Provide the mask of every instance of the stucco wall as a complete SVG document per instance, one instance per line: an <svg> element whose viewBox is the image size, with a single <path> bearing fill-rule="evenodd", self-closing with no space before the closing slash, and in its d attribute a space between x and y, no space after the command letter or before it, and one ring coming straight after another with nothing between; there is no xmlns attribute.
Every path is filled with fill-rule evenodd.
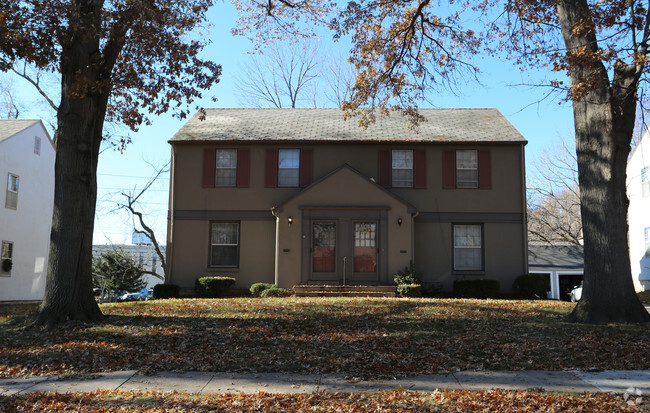
<svg viewBox="0 0 650 413"><path fill-rule="evenodd" d="M9 275L0 270L0 301L27 300L39 300L43 298L46 275L54 192L54 170L55 152L44 129L39 122L0 142L0 218L0 241L13 241L13 267ZM8 173L19 175L18 201L16 210L5 207ZM37 135L41 138L41 148L40 155L34 154L34 139Z"/></svg>

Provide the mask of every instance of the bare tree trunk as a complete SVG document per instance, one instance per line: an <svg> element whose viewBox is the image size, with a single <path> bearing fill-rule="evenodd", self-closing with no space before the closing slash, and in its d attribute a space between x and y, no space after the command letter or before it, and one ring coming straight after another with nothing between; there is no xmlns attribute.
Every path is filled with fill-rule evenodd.
<svg viewBox="0 0 650 413"><path fill-rule="evenodd" d="M573 101L581 206L584 236L585 273L582 299L568 317L569 321L592 323L629 322L649 322L650 317L636 295L633 284L629 257L627 215L629 201L626 192L626 168L634 124L637 97L635 83L636 70L618 61L611 86L601 60L585 58L584 63L572 63L569 75L572 87L581 84L588 87L589 92ZM597 53L598 49L596 38L592 31L585 29L590 21L586 0L565 0L557 3L558 12L568 52ZM575 29L579 23L583 25L581 29Z"/></svg>
<svg viewBox="0 0 650 413"><path fill-rule="evenodd" d="M34 325L45 325L49 330L56 324L69 320L96 320L103 317L93 295L91 268L92 252L92 241L97 190L96 178L97 162L110 87L98 87L102 82L99 48L99 39L92 27L100 27L100 14L84 10L80 15L86 17L70 36L68 42L63 44L61 55L62 97L58 110L58 125L55 135L57 150L55 165L55 186L54 205L47 278L44 298L39 308ZM81 8L102 7L90 2L82 2Z"/></svg>

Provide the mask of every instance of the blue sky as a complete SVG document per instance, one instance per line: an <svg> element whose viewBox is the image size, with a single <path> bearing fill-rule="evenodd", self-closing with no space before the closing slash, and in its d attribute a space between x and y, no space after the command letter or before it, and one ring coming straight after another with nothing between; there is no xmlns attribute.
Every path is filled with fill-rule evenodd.
<svg viewBox="0 0 650 413"><path fill-rule="evenodd" d="M529 142L526 151L528 176L535 174L533 164L543 148L553 145L562 137L573 138L573 125L571 104L549 99L539 102L548 90L540 87L513 86L519 84L537 84L550 74L546 72L527 71L523 73L510 62L492 58L484 60L478 59L474 62L481 68L480 85L472 81L461 87L459 96L449 92L431 93L429 99L435 107L495 107L501 111ZM167 142L184 122L168 114L152 118L152 126L144 126L136 133L131 134L132 142L123 153L109 149L102 152L99 159L97 211L93 244L131 243L132 222L126 213L114 211L120 192L143 187L154 170L153 166L160 167L170 160L170 146ZM208 15L213 26L209 34L213 42L205 51L203 56L221 64L224 70L220 83L204 94L206 98L200 103L207 107L242 107L237 97L236 76L239 69L252 58L248 54L252 47L249 40L231 35L231 30L237 18L235 7L227 3L217 3ZM149 224L155 229L158 239L164 242L166 238L166 224L169 178L168 174L158 179L142 199L141 208L146 214ZM36 92L28 85L15 80L14 85L19 88L20 98L30 102L37 101ZM22 117L43 116L43 108L34 107L32 111L27 110ZM323 36L321 43L326 46L332 41ZM217 98L216 103L209 100L213 95Z"/></svg>

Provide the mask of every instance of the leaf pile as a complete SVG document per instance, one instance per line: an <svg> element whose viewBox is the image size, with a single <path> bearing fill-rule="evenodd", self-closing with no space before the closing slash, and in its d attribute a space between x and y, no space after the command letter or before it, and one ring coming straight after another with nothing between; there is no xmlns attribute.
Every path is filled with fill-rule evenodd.
<svg viewBox="0 0 650 413"><path fill-rule="evenodd" d="M267 393L210 395L175 393L98 391L90 393L69 393L65 394L39 393L0 397L0 407L5 411L37 412L46 411L103 412L131 411L154 412L257 412L293 411L316 412L375 412L379 411L402 412L526 412L637 412L646 406L628 406L621 397L604 394L588 394L580 395L540 393L528 391L461 391L439 390L432 393L418 393L397 389L393 391L361 394L338 393L296 394L271 394Z"/></svg>
<svg viewBox="0 0 650 413"><path fill-rule="evenodd" d="M292 297L271 299L249 298L165 300L102 305L102 311L109 316L101 324L71 323L52 332L24 330L0 317L0 377L104 372L121 370L162 371L342 373L352 377L379 378L471 370L650 369L647 345L650 340L649 325L616 325L598 326L570 324L561 320L574 307L570 303L551 301L404 299L378 298L312 298Z"/></svg>

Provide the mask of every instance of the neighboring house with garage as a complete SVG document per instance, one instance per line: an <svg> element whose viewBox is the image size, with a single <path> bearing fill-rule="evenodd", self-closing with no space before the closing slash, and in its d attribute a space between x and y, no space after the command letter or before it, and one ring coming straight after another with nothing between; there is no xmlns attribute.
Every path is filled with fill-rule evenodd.
<svg viewBox="0 0 650 413"><path fill-rule="evenodd" d="M339 109L206 109L204 119L197 113L170 140L172 151L167 259L167 282L179 285L188 292L197 277L212 275L234 276L240 289L257 282L274 282L287 289L299 284L392 284L392 275L414 261L416 268L424 273L424 282L450 290L454 280L480 278L499 279L502 292L510 292L514 278L527 272L527 247L524 155L525 139L497 109L420 109L426 120L414 131L406 119L393 113L390 117L377 116L377 122L362 130L355 119L345 121Z"/></svg>
<svg viewBox="0 0 650 413"><path fill-rule="evenodd" d="M633 281L637 290L650 290L650 139L647 130L629 157L627 168L627 189L630 202L628 212L629 233L628 237L629 241L630 257Z"/></svg>
<svg viewBox="0 0 650 413"><path fill-rule="evenodd" d="M569 300L569 292L583 280L584 270L584 253L583 246L579 245L529 245L528 261L529 269L529 273L533 274L548 275L550 282L550 289L548 298L565 300Z"/></svg>
<svg viewBox="0 0 650 413"><path fill-rule="evenodd" d="M0 301L24 301L41 300L44 293L54 197L54 178L55 146L40 120L0 120L0 178L5 184L0 194Z"/></svg>

